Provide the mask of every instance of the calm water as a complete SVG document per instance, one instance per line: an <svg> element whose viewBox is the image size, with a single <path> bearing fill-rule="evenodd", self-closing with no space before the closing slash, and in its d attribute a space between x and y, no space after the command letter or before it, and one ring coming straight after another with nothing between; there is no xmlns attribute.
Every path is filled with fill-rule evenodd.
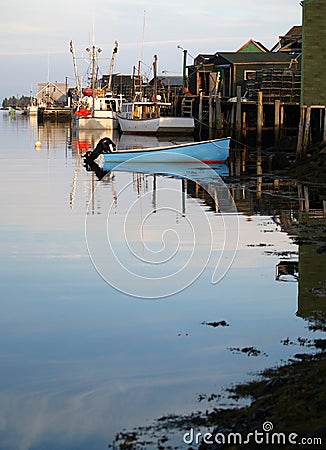
<svg viewBox="0 0 326 450"><path fill-rule="evenodd" d="M1 199L0 404L0 450L81 449L106 449L120 430L146 425L164 414L184 414L207 408L207 403L198 401L199 393L217 393L232 383L248 379L252 373L285 360L298 352L298 346L285 346L281 341L289 337L294 343L298 337L316 339L320 334L310 332L304 319L296 313L300 308L297 282L290 276L287 282L276 280L276 269L281 258L279 252L288 252L288 259L296 260L299 248L280 225L268 214L257 207L254 215L243 212L251 208L252 196L243 184L229 186L237 200L238 214L231 213L222 218L205 200L205 196L192 180L185 184L179 177L116 172L99 181L94 172L86 171L76 149L90 141L97 142L98 136L79 136L79 142L66 124L47 124L38 128L36 123L21 115L10 121L7 112L0 112L1 142ZM256 358L232 349L252 346L262 351ZM296 201L290 194L285 201L286 208L299 209ZM211 283L216 266L222 267L219 283ZM229 326L212 327L202 322L226 321ZM182 448L182 434L174 442ZM43 146L36 151L34 145L39 140ZM240 237L236 246L237 223ZM177 280L170 278L178 272Z"/></svg>

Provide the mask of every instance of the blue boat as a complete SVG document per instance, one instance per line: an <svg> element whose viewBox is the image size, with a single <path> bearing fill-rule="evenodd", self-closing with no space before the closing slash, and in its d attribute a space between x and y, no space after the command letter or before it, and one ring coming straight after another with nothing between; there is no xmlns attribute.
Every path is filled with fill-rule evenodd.
<svg viewBox="0 0 326 450"><path fill-rule="evenodd" d="M100 157L106 163L117 163L130 162L134 158L141 157L141 163L179 163L199 161L208 164L218 164L225 163L229 156L230 138L226 138L188 143L164 146L160 147L129 150L117 150L116 146L110 138L106 137L99 141L96 147L92 152L88 152L85 156L85 161L94 161Z"/></svg>

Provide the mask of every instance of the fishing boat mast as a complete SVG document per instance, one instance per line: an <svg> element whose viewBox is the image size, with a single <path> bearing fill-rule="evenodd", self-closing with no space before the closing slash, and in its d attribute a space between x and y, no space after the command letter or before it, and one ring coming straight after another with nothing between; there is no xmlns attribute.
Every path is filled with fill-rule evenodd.
<svg viewBox="0 0 326 450"><path fill-rule="evenodd" d="M118 43L115 39L110 65L109 75L108 90L110 93L112 89L112 81L114 65L115 56L118 50Z"/></svg>
<svg viewBox="0 0 326 450"><path fill-rule="evenodd" d="M157 56L155 53L153 63L153 76L154 80L153 91L153 100L155 107L154 106L155 112L155 116L158 117L159 115L159 108L157 104L158 100L157 89Z"/></svg>
<svg viewBox="0 0 326 450"><path fill-rule="evenodd" d="M97 50L94 44L94 42L91 48L87 47L86 50L90 55L91 63L91 79L92 99L92 117L94 117L95 113L95 87L96 89L98 67L97 64L97 55L102 52L102 48L97 48Z"/></svg>
<svg viewBox="0 0 326 450"><path fill-rule="evenodd" d="M80 98L82 93L81 90L81 85L78 73L78 69L77 65L75 52L74 45L73 41L71 39L70 44L70 51L72 54L73 61L74 71L75 76L77 93L79 98Z"/></svg>

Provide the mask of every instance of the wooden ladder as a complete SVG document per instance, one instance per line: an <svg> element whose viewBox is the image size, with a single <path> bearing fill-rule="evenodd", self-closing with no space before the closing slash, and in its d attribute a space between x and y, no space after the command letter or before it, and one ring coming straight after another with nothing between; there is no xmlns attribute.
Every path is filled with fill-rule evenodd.
<svg viewBox="0 0 326 450"><path fill-rule="evenodd" d="M182 114L182 116L187 117L192 117L193 109L193 99L184 97L182 100L181 108Z"/></svg>

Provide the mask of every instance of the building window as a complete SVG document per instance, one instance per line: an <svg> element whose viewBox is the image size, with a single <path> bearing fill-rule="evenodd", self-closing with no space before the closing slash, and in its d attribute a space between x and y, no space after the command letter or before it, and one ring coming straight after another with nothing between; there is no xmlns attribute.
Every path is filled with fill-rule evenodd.
<svg viewBox="0 0 326 450"><path fill-rule="evenodd" d="M252 70L245 70L244 73L244 80L250 80L254 79L256 75L256 71Z"/></svg>

